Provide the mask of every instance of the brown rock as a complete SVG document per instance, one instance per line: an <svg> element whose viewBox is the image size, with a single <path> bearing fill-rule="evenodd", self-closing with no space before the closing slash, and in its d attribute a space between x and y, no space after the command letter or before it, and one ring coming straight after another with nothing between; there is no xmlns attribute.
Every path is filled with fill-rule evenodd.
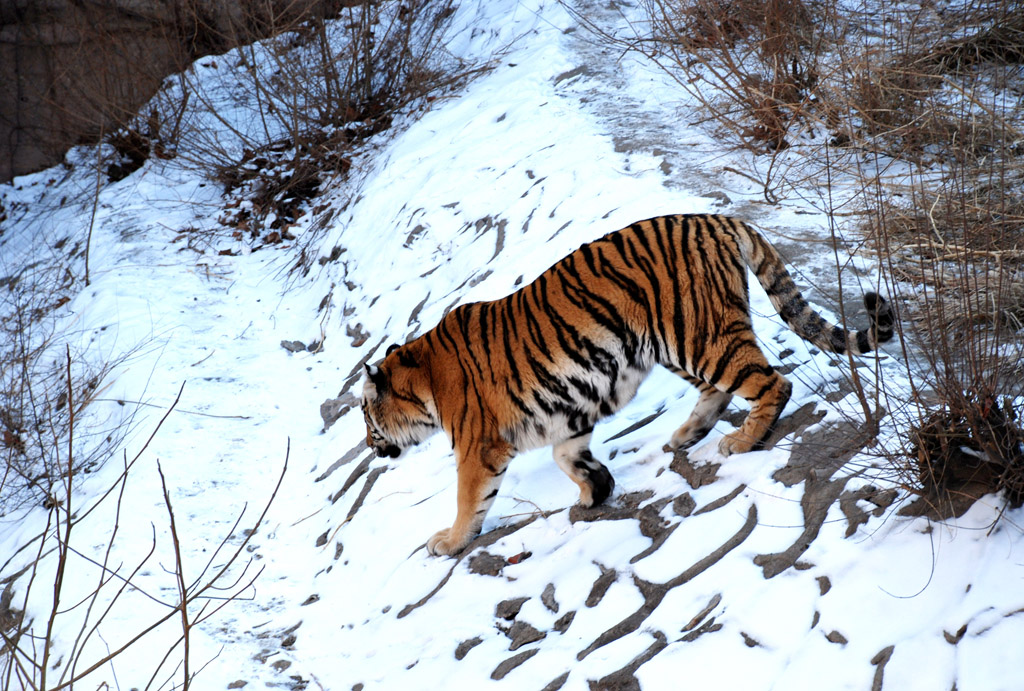
<svg viewBox="0 0 1024 691"><path fill-rule="evenodd" d="M260 38L258 26L277 27L317 8L326 9L330 0L198 0L184 4L159 0L0 0L0 182L59 163L68 147L84 141L97 141L101 133L111 134L155 94L165 76L179 71L196 59ZM141 133L148 153L149 139L161 125L152 115ZM273 12L277 23L265 21Z"/></svg>

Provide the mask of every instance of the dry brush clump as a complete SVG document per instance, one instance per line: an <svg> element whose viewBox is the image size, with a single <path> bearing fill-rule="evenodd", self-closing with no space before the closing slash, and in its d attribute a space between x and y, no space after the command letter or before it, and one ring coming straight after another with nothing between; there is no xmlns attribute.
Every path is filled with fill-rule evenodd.
<svg viewBox="0 0 1024 691"><path fill-rule="evenodd" d="M923 289L910 297L909 317L920 323L933 324L937 332L946 333L956 340L962 340L980 326L1012 336L1024 327L1024 191L1024 169L1023 165L1014 182L1005 181L1008 187L983 186L960 190L954 185L930 185L913 196L923 204L910 207L905 202L888 204L868 230L875 238L886 243L887 250L901 260L892 266L896 277Z"/></svg>
<svg viewBox="0 0 1024 691"><path fill-rule="evenodd" d="M917 375L928 405L917 405L905 421L909 429L908 474L915 475L922 500L914 510L942 517L962 513L972 501L987 492L1001 492L1009 506L1020 506L1024 496L1024 203L1024 155L1020 95L1014 96L1013 78L1020 73L1023 55L1017 42L1024 34L1020 16L1005 12L1003 3L988 3L951 17L955 35L909 49L904 60L918 76L935 82L934 90L914 95L915 109L890 131L912 159L925 163L899 185L882 190L869 231L887 249L893 276L909 287L905 308L921 367Z"/></svg>
<svg viewBox="0 0 1024 691"><path fill-rule="evenodd" d="M397 119L407 120L482 68L457 59L445 49L445 37L456 9L455 3L408 0L404 2L347 3L329 18L317 12L283 17L273 31L273 37L200 62L195 70L181 73L157 99L162 122L173 124L177 160L197 166L223 185L227 199L220 223L238 238L257 248L295 239L288 230L311 211L310 202L331 185L349 180L355 158L371 143L374 136L391 128ZM307 233L299 245L298 269L307 270L317 258L311 254L315 233Z"/></svg>
<svg viewBox="0 0 1024 691"><path fill-rule="evenodd" d="M1012 105L985 104L979 96L983 87L999 88L1000 75L988 68L993 60L1005 63L1019 60L1024 23L1007 2L983 2L939 12L930 7L870 6L855 9L836 2L724 0L646 0L650 34L620 43L649 55L692 95L730 141L759 154L787 148L798 138L812 148L826 144L897 156L960 155L962 151L984 154L997 139Z"/></svg>
<svg viewBox="0 0 1024 691"><path fill-rule="evenodd" d="M784 150L790 146L790 129L799 122L815 98L815 89L820 78L819 57L822 37L816 25L818 20L810 6L801 0L771 0L767 3L744 0L648 0L651 23L650 40L635 44L645 50L673 75L681 86L694 96L731 138L749 149L759 152Z"/></svg>
<svg viewBox="0 0 1024 691"><path fill-rule="evenodd" d="M1024 202L1024 166L1019 96L1011 87L1013 75L1020 73L1020 54L1002 43L1007 31L1020 36L1014 15L993 13L993 5L977 5L960 13L951 12L943 25L919 27L888 62L860 80L852 80L859 100L854 112L868 137L861 140L873 156L883 155L910 171L888 181L861 179L874 195L866 229L885 256L891 276L899 281L910 358L916 363L908 371L916 395L893 413L906 434L891 460L920 499L905 510L941 518L959 515L985 493L999 492L1008 506L1019 507L1024 499Z"/></svg>

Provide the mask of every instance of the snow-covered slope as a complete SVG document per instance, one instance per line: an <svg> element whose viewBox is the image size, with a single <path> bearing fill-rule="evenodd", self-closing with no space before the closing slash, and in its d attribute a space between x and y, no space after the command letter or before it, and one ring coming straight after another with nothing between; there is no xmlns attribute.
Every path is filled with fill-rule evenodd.
<svg viewBox="0 0 1024 691"><path fill-rule="evenodd" d="M422 544L455 516L455 475L450 448L440 435L396 461L372 457L358 405L324 431L318 406L329 398L351 406L361 389L361 364L382 357L384 345L424 333L454 304L505 295L582 243L638 219L669 212L741 212L771 237L822 238L823 218L798 205L757 206L760 189L723 169L744 164L699 130L660 128L690 143L665 167L663 150L616 146L615 104L676 122L681 96L649 65L595 49L560 5L539 0L462 2L448 46L457 55L484 58L504 50L495 66L460 93L375 141L373 154L356 161L358 185L323 192L335 215L318 251L326 260L301 279L286 273L294 258L284 247L249 253L226 232L213 246L186 249L190 229L214 229L224 203L218 186L170 163L154 160L123 181L101 187L92 233L91 284L59 309L56 362L67 340L74 357L97 363L130 352L88 408L88 427L106 432L133 415L122 451L81 482L76 507L99 506L74 528L52 660L66 659L86 617L93 623L129 578L76 671L121 646L161 616L168 621L81 683L83 688L180 686L182 646L163 659L181 635L174 546L158 468L166 479L186 581L209 582L250 529L257 528L229 573L189 607L193 617L238 592L239 597L189 633L193 689L284 687L333 689L540 688L673 688L766 689L1016 689L1024 684L1017 659L1024 634L1020 511L1008 512L989 534L1000 507L984 500L956 522L938 525L893 514L903 496L853 443L860 408L842 386L844 364L809 349L781 324L760 288L754 288L755 329L795 384L786 437L774 449L721 459L713 450L732 424L724 420L688 459L661 449L697 398L675 375L656 371L625 410L596 427L594 450L616 477L617 490L603 510L572 508L577 492L544 449L515 459L477 542L458 559L430 558ZM0 239L6 273L26 262L23 252L83 234L93 212L87 151L80 166L21 178L3 195L28 213L12 214ZM13 580L14 604L41 635L50 611L58 555L48 512L39 507L0 518L0 555L5 579L31 563L48 535L28 602L28 574ZM800 271L821 276L834 260L828 251L803 255ZM99 498L138 453L119 503ZM882 356L887 386L900 387L897 348ZM281 341L322 342L319 352L283 349ZM96 608L76 607L102 581L107 582ZM180 400L147 447L142 447L181 389ZM616 69L621 81L609 87L599 76ZM870 278L871 262L852 260Z"/></svg>

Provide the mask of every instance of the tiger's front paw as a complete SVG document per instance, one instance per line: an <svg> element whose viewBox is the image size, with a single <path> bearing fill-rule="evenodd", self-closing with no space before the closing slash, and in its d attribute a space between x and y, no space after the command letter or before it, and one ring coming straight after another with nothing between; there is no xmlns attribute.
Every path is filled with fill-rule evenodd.
<svg viewBox="0 0 1024 691"><path fill-rule="evenodd" d="M435 533L427 542L427 549L430 554L436 556L453 556L461 551L471 541L471 536L466 536L460 540L451 535L452 528L446 528Z"/></svg>

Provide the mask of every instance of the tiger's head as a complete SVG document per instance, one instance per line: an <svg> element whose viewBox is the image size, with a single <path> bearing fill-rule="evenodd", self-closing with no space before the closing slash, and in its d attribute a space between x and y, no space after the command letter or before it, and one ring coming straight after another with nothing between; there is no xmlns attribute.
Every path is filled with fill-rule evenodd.
<svg viewBox="0 0 1024 691"><path fill-rule="evenodd" d="M367 428L367 445L375 451L378 457L398 458L405 449L421 442L435 432L438 425L426 375L410 348L393 344L388 348L386 356L379 366L365 365L366 378L364 385L361 404Z"/></svg>

